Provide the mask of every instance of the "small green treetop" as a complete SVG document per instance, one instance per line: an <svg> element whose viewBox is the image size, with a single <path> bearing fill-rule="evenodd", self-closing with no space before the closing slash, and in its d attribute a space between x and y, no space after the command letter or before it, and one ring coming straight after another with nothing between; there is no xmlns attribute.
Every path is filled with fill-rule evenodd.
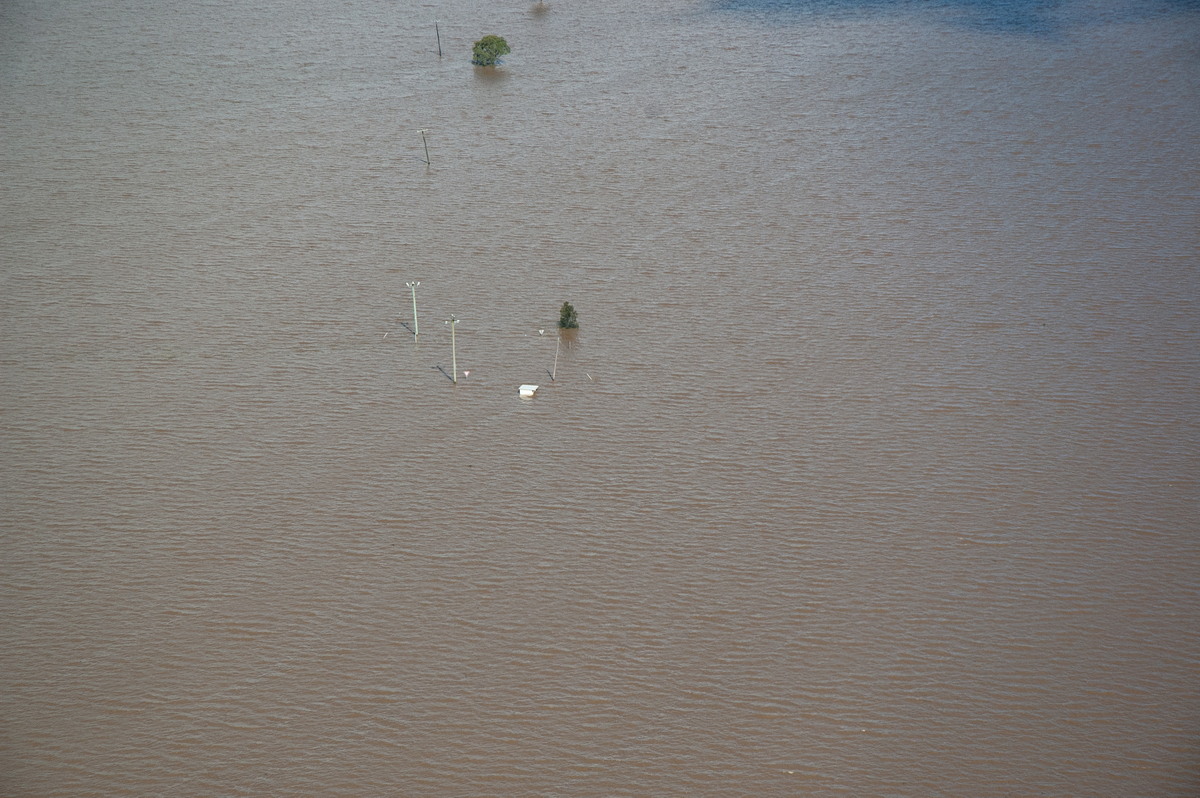
<svg viewBox="0 0 1200 798"><path fill-rule="evenodd" d="M571 329L578 328L578 321L576 312L573 306L568 302L564 302L560 310L560 318L558 323L558 327L564 329Z"/></svg>
<svg viewBox="0 0 1200 798"><path fill-rule="evenodd" d="M496 35L486 35L474 44L472 63L482 66L491 66L496 65L501 57L512 52L504 38Z"/></svg>

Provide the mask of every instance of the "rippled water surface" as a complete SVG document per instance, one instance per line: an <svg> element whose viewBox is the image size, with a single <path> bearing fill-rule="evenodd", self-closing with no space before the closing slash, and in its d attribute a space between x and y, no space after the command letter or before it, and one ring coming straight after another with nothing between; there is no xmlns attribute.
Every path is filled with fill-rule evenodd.
<svg viewBox="0 0 1200 798"><path fill-rule="evenodd" d="M1200 275L1200 16L1194 2L824 2L480 3L11 0L0 5L0 533L0 793L5 795L1184 796L1200 793L1200 524ZM484 33L504 34L514 51L497 70L470 66L470 44ZM554 326L563 300L579 310L580 330L560 337Z"/></svg>

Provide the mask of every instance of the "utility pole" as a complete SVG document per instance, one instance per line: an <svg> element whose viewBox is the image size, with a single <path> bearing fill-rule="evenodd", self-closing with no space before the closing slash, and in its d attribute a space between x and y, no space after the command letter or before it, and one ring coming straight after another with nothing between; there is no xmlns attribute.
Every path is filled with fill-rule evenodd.
<svg viewBox="0 0 1200 798"><path fill-rule="evenodd" d="M459 320L452 314L449 319L445 323L450 325L452 341L452 382L457 385L456 347L455 340L455 328Z"/></svg>
<svg viewBox="0 0 1200 798"><path fill-rule="evenodd" d="M415 292L416 287L420 285L420 281L407 281L406 284L411 290L412 294L412 301L414 325L413 331L415 338L419 333L419 327L417 319L417 310Z"/></svg>
<svg viewBox="0 0 1200 798"><path fill-rule="evenodd" d="M427 129L420 129L420 134L421 132L424 147L425 157L424 162L428 165L432 165L429 157L427 141L426 137Z"/></svg>

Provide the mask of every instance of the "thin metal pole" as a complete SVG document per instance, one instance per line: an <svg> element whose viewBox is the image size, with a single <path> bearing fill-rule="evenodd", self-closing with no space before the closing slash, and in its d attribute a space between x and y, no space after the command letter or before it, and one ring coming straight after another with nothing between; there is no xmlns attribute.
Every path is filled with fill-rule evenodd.
<svg viewBox="0 0 1200 798"><path fill-rule="evenodd" d="M422 136L424 146L425 156L425 161L427 165L431 165L429 155L427 142L426 135L427 129L421 129L420 132Z"/></svg>
<svg viewBox="0 0 1200 798"><path fill-rule="evenodd" d="M405 284L411 289L412 293L413 318L414 320L414 338L419 334L419 326L417 318L417 310L415 292L416 287L420 285L420 281L409 281Z"/></svg>
<svg viewBox="0 0 1200 798"><path fill-rule="evenodd" d="M435 20L435 33L437 36L438 49L438 53L439 57L442 57L442 49L440 39L440 31L438 27L438 21Z"/></svg>
<svg viewBox="0 0 1200 798"><path fill-rule="evenodd" d="M455 328L459 320L451 314L450 320L445 323L450 324L452 339L452 382L457 385L456 345L455 340Z"/></svg>

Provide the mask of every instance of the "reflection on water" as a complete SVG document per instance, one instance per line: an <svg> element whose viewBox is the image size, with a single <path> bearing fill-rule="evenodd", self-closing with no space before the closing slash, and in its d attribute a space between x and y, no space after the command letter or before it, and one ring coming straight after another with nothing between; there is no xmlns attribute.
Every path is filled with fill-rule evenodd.
<svg viewBox="0 0 1200 798"><path fill-rule="evenodd" d="M0 188L0 525L0 710L8 743L0 778L3 795L1187 795L1196 793L1197 452L1195 398L1200 392L1196 198L1195 18L1184 3L835 3L481 6L457 0L436 9L445 56L438 58L431 9L362 2L144 3L87 7L14 1L0 6L3 184ZM471 67L470 43L494 31L514 47L498 71ZM560 342L554 324L564 300L578 308L582 328ZM419 338L406 282L418 281Z"/></svg>

